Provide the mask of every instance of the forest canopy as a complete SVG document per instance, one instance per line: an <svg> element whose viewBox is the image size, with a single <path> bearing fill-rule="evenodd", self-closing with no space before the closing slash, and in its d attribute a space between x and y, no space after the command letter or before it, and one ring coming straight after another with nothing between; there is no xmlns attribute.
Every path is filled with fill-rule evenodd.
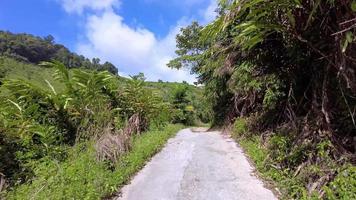
<svg viewBox="0 0 356 200"><path fill-rule="evenodd" d="M90 60L81 55L74 53L64 46L60 44L55 43L54 37L50 35L43 37L34 36L30 34L14 34L10 32L6 31L0 31L0 55L8 57L14 58L20 61L24 61L36 64L40 63L42 61L49 61L56 60L62 62L66 66L70 68L78 68L82 67L95 70L103 71L107 70L113 74L117 74L118 70L112 63L108 62L101 64L99 58L94 58Z"/></svg>

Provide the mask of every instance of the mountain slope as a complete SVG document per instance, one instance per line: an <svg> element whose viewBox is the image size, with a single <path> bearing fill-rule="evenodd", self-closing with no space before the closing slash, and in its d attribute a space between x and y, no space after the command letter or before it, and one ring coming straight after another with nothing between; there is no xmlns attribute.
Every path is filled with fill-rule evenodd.
<svg viewBox="0 0 356 200"><path fill-rule="evenodd" d="M69 68L78 68L82 67L101 71L106 70L114 74L118 73L117 69L111 62L107 62L100 64L100 58L94 58L90 60L81 55L72 52L67 48L60 44L55 43L54 38L50 35L43 38L34 36L30 34L16 34L9 32L4 31L0 31L0 55L13 58L17 60L23 61L35 64L37 64L42 61L47 61L56 60L61 62Z"/></svg>

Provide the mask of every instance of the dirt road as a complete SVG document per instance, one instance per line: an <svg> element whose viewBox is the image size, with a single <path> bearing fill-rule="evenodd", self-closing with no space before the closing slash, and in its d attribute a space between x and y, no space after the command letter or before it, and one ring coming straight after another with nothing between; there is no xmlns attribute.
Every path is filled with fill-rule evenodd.
<svg viewBox="0 0 356 200"><path fill-rule="evenodd" d="M243 200L247 199L256 200L268 200L277 199L272 192L264 187L262 182L252 175L253 170L242 151L232 139L222 135L218 132L192 132L189 128L179 132L175 138L170 139L166 147L151 160L134 178L131 183L123 188L121 196L116 198L118 200L236 200Z"/></svg>

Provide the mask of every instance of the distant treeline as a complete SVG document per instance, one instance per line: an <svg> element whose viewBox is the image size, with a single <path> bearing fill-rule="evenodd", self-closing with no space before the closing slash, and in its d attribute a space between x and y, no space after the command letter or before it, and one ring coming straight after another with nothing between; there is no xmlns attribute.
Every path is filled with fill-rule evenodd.
<svg viewBox="0 0 356 200"><path fill-rule="evenodd" d="M16 34L6 31L0 31L0 55L14 58L18 60L24 61L37 64L42 61L47 61L56 60L62 62L66 66L70 68L77 68L82 67L102 71L106 70L116 75L118 72L117 68L110 62L105 62L104 64L100 64L100 58L94 58L91 60L81 55L74 53L69 50L64 46L60 44L55 43L53 36L49 35L43 38L29 34Z"/></svg>

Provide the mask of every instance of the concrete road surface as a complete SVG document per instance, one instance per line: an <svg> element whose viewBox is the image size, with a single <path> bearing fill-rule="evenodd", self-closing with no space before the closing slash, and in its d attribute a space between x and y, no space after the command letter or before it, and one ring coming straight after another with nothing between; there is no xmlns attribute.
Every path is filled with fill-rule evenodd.
<svg viewBox="0 0 356 200"><path fill-rule="evenodd" d="M131 183L123 188L121 193L115 200L245 200L249 199L254 200L264 200L277 199L272 192L264 187L262 182L252 174L253 170L242 151L232 139L222 135L218 132L193 132L189 129L184 129L178 133L175 138L170 139L166 147L151 160L134 178Z"/></svg>

